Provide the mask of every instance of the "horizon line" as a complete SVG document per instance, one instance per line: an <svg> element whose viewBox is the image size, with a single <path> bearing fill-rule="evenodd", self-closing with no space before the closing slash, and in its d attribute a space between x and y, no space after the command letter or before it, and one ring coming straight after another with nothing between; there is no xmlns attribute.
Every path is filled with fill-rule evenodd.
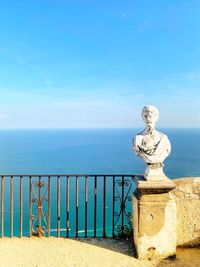
<svg viewBox="0 0 200 267"><path fill-rule="evenodd" d="M0 128L0 130L103 130L126 129L143 129L146 127L142 126L139 126L135 127L57 127L59 128L44 127L24 128ZM200 129L200 127L187 127L181 126L183 127L177 127L169 126L165 127L161 126L162 127L156 127L156 129Z"/></svg>

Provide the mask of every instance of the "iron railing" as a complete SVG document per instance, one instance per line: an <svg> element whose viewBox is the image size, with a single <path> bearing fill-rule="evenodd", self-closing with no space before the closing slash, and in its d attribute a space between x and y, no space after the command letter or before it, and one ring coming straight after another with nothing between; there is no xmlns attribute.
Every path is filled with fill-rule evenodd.
<svg viewBox="0 0 200 267"><path fill-rule="evenodd" d="M72 174L64 175L1 175L1 190L0 233L0 237L9 236L11 237L16 236L41 236L88 237L108 237L125 236L131 233L132 229L132 207L131 202L132 198L132 194L135 189L134 179L142 176L138 175L98 175Z"/></svg>

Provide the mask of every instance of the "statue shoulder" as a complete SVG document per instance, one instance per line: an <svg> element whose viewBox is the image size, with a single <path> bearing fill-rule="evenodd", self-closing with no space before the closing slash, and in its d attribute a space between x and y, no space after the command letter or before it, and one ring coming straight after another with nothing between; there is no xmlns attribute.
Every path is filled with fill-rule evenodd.
<svg viewBox="0 0 200 267"><path fill-rule="evenodd" d="M137 134L135 135L138 136L142 136L146 135L146 131L144 130L143 130Z"/></svg>
<svg viewBox="0 0 200 267"><path fill-rule="evenodd" d="M165 134L159 131L156 132L160 135L160 137L164 139L168 139L168 136Z"/></svg>
<svg viewBox="0 0 200 267"><path fill-rule="evenodd" d="M144 130L140 132L141 133L136 134L134 138L133 139L133 143L136 145L141 144L144 134Z"/></svg>
<svg viewBox="0 0 200 267"><path fill-rule="evenodd" d="M171 151L171 145L169 139L167 135L161 132L159 132L160 136L160 143L163 145L167 148L168 148L169 151Z"/></svg>

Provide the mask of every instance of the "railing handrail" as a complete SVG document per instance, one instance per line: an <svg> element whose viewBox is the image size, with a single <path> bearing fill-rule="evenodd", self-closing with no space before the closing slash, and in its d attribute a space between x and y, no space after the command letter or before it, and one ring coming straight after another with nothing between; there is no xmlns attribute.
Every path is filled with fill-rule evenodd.
<svg viewBox="0 0 200 267"><path fill-rule="evenodd" d="M78 176L79 177L86 177L84 176L93 177L97 176L100 177L105 177L103 176L110 177L114 177L112 176L119 177L125 176L128 177L137 177L142 178L145 176L141 174L80 174L75 174L71 173L73 174L0 174L0 177L21 177L19 176L28 177L50 177L56 177L60 176L60 178L63 177L68 177L66 176L74 177Z"/></svg>

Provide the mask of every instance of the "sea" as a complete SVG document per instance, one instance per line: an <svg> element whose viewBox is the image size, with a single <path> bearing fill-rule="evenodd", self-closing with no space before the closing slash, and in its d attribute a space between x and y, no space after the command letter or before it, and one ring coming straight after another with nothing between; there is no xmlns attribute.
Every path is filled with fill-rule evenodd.
<svg viewBox="0 0 200 267"><path fill-rule="evenodd" d="M143 161L134 154L132 150L132 140L136 133L140 132L142 129L137 128L133 129L32 129L0 130L0 175L25 175L42 174L49 175L57 174L61 175L72 174L125 174L143 174L145 167ZM171 143L172 149L170 156L165 160L164 172L170 179L174 179L182 177L200 177L200 129L158 129L163 133L167 134ZM23 182L23 235L29 236L29 181L25 179ZM57 181L52 180L51 189L51 235L57 235L56 207ZM4 236L10 236L10 181L5 179L5 211ZM19 177L14 182L14 235L19 236ZM61 228L61 235L66 236L66 216L64 211L66 211L66 194L64 191L66 180L61 181L61 214L60 218ZM78 231L80 236L84 234L84 181L80 181L79 188L80 193L79 216L79 222ZM70 226L70 235L75 236L75 180L71 182L70 191L70 204L73 211L70 214L72 222ZM106 233L111 236L112 212L111 198L107 197L106 210ZM102 197L99 197L97 204L98 208L97 213L97 235L101 236L103 231L102 220ZM88 235L94 235L93 207L88 207ZM92 198L92 205L94 205L92 189L94 185L94 181L89 182L88 202ZM100 191L98 196L102 196L103 184L100 180L98 187ZM111 189L112 185L107 182L107 193ZM33 207L33 211L37 214L37 209ZM2 234L0 226L0 235Z"/></svg>

